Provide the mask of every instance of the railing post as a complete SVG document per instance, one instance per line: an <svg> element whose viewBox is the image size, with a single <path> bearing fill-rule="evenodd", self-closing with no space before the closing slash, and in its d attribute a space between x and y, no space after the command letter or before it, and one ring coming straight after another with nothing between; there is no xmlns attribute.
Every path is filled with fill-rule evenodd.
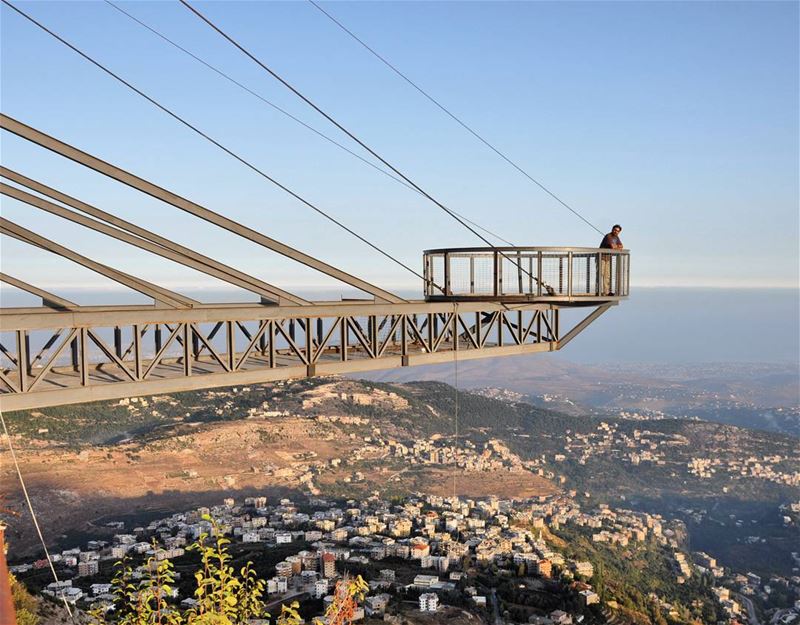
<svg viewBox="0 0 800 625"><path fill-rule="evenodd" d="M602 296L603 292L604 273L603 270L603 257L602 253L598 252L596 256L596 261L597 265L596 269L597 277L596 291L595 295Z"/></svg>
<svg viewBox="0 0 800 625"><path fill-rule="evenodd" d="M560 255L558 258L559 268L559 286L558 293L559 295L563 293L563 256Z"/></svg>
<svg viewBox="0 0 800 625"><path fill-rule="evenodd" d="M626 252L625 258L626 278L626 282L625 295L628 296L630 291L630 256Z"/></svg>
<svg viewBox="0 0 800 625"><path fill-rule="evenodd" d="M450 282L450 254L445 252L444 257L444 287L446 296L451 296L452 294Z"/></svg>
<svg viewBox="0 0 800 625"><path fill-rule="evenodd" d="M568 267L567 276L568 276L567 280L568 284L567 283L568 297L572 298L573 292L573 253L570 251L567 256Z"/></svg>
<svg viewBox="0 0 800 625"><path fill-rule="evenodd" d="M586 284L585 291L586 295L590 295L591 289L591 257L587 255L586 260Z"/></svg>
<svg viewBox="0 0 800 625"><path fill-rule="evenodd" d="M431 285L430 266L430 255L426 254L425 253L423 261L423 272L425 285L424 285L426 297L432 295Z"/></svg>
<svg viewBox="0 0 800 625"><path fill-rule="evenodd" d="M497 252L493 252L492 255L493 260L492 271L492 279L494 282L494 295L496 298L499 294L499 287L501 279L500 276L500 268L498 267L497 260L498 256Z"/></svg>
<svg viewBox="0 0 800 625"><path fill-rule="evenodd" d="M520 251L517 251L516 257L517 263L518 285L518 292L521 296L524 292L523 281L522 256Z"/></svg>
<svg viewBox="0 0 800 625"><path fill-rule="evenodd" d="M474 255L470 254L469 258L470 262L470 294L475 294L475 259Z"/></svg>
<svg viewBox="0 0 800 625"><path fill-rule="evenodd" d="M538 250L537 259L537 278L538 282L537 287L537 296L540 297L542 296L543 281L542 276L542 267L543 263L542 252Z"/></svg>
<svg viewBox="0 0 800 625"><path fill-rule="evenodd" d="M533 268L533 256L529 254L528 258L529 272L528 270L529 278L529 286L528 293L533 294L534 285Z"/></svg>

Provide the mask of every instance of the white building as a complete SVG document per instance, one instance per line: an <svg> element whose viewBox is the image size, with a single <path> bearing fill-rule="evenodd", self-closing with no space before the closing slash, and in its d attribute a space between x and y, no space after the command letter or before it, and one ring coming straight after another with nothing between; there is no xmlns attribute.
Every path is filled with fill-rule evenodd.
<svg viewBox="0 0 800 625"><path fill-rule="evenodd" d="M116 545L111 548L111 556L114 558L120 559L124 557L130 548L130 546L125 544L126 545L120 544L121 545Z"/></svg>
<svg viewBox="0 0 800 625"><path fill-rule="evenodd" d="M90 586L91 591L94 596L110 593L111 592L112 584L108 583L95 583Z"/></svg>
<svg viewBox="0 0 800 625"><path fill-rule="evenodd" d="M325 579L316 580L314 584L313 597L317 599L322 598L326 596L328 592L328 581Z"/></svg>
<svg viewBox="0 0 800 625"><path fill-rule="evenodd" d="M422 593L419 598L419 607L420 611L425 612L436 612L438 608L438 596L434 593Z"/></svg>
<svg viewBox="0 0 800 625"><path fill-rule="evenodd" d="M381 593L381 594L370 596L365 599L365 608L368 615L379 614L383 614L390 600L390 595L386 593Z"/></svg>
<svg viewBox="0 0 800 625"><path fill-rule="evenodd" d="M433 575L429 575L419 574L421 575L416 575L413 581L413 586L424 588L428 588L440 581L438 576Z"/></svg>

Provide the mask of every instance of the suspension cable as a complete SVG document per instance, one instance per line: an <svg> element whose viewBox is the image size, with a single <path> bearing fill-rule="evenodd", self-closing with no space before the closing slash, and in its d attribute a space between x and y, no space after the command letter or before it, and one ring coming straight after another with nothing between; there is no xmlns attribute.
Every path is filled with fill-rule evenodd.
<svg viewBox="0 0 800 625"><path fill-rule="evenodd" d="M21 488L30 514L40 542L43 548L52 575L58 587L60 596L71 620L74 622L74 616L72 611L66 598L50 554L45 541L24 480L6 422L1 410L0 413L0 420L7 442L8 446ZM25 366L20 361L19 366Z"/></svg>
<svg viewBox="0 0 800 625"><path fill-rule="evenodd" d="M328 142L359 160L370 167L419 195L419 191L395 175L372 162L331 137L320 131L248 87L222 70L206 61L145 22L124 9L110 0L104 1L116 10L175 48L267 105ZM472 225L509 246L514 245L504 238L452 209L454 213Z"/></svg>
<svg viewBox="0 0 800 625"><path fill-rule="evenodd" d="M579 212L568 204L557 195L496 147L417 84L384 57L366 43L337 19L323 8L314 0L307 0L311 4L328 18L337 26L356 41L391 70L461 126L515 169L589 226L602 235L605 234Z"/></svg>
<svg viewBox="0 0 800 625"><path fill-rule="evenodd" d="M339 227L425 282L425 278L421 274L347 226L314 204L275 179L256 166L198 128L170 109L163 105L105 66L23 11L7 0L2 0L2 2L42 30L128 88L158 108L250 169ZM434 284L438 289L444 291L440 286Z"/></svg>
<svg viewBox="0 0 800 625"><path fill-rule="evenodd" d="M293 93L316 111L379 161L417 190L421 194L445 212L489 246L495 248L493 244L476 230L443 204L437 200L396 167L389 162L326 112L242 45L235 39L224 31L186 0L179 0L182 4L215 31Z"/></svg>
<svg viewBox="0 0 800 625"><path fill-rule="evenodd" d="M287 88L374 157L413 187L422 195L450 216L487 245L498 252L501 257L516 265L520 270L538 283L541 282L540 278L533 275L516 261L501 250L446 206L437 200L411 179L365 143L286 80L278 74L231 36L224 31L186 0L179 0L182 4L215 31L255 63Z"/></svg>

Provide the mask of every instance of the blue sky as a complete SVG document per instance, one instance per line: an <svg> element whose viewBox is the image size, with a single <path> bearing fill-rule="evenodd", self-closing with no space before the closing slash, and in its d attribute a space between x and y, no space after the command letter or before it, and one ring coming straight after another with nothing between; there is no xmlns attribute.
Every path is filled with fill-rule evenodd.
<svg viewBox="0 0 800 625"><path fill-rule="evenodd" d="M633 283L640 286L798 286L798 2L600 2L328 2L325 8L599 227L622 222L624 243L633 250ZM598 235L499 159L387 69L306 2L197 3L206 14L445 204L520 244L595 246ZM415 279L142 100L3 6L2 11L2 112L369 280L394 288L419 287ZM295 124L169 46L103 2L21 2L20 7L181 115L416 269L424 248L480 244L477 239L432 205ZM3 133L2 162L7 166L286 288L330 285L331 280ZM176 2L125 2L121 6L308 123L346 142L339 133ZM2 214L94 258L167 286L215 285L214 281L5 199ZM2 237L3 271L44 286L100 286L108 283L89 272Z"/></svg>

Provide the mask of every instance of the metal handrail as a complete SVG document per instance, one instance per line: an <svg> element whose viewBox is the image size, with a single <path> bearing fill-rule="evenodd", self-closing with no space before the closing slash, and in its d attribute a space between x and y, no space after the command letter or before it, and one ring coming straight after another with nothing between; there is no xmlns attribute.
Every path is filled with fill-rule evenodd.
<svg viewBox="0 0 800 625"><path fill-rule="evenodd" d="M611 249L592 247L574 247L552 246L517 246L513 247L469 247L449 248L431 249L423 251L423 255L449 253L492 253L496 251L504 253L522 251L564 252L595 253L599 251L603 253L616 254L629 254L630 250L626 248L622 249Z"/></svg>
<svg viewBox="0 0 800 625"><path fill-rule="evenodd" d="M625 298L629 295L630 277L630 250L580 247L525 246L488 248L484 247L448 248L424 250L425 296L430 301L465 300L528 301L536 300L581 302Z"/></svg>

